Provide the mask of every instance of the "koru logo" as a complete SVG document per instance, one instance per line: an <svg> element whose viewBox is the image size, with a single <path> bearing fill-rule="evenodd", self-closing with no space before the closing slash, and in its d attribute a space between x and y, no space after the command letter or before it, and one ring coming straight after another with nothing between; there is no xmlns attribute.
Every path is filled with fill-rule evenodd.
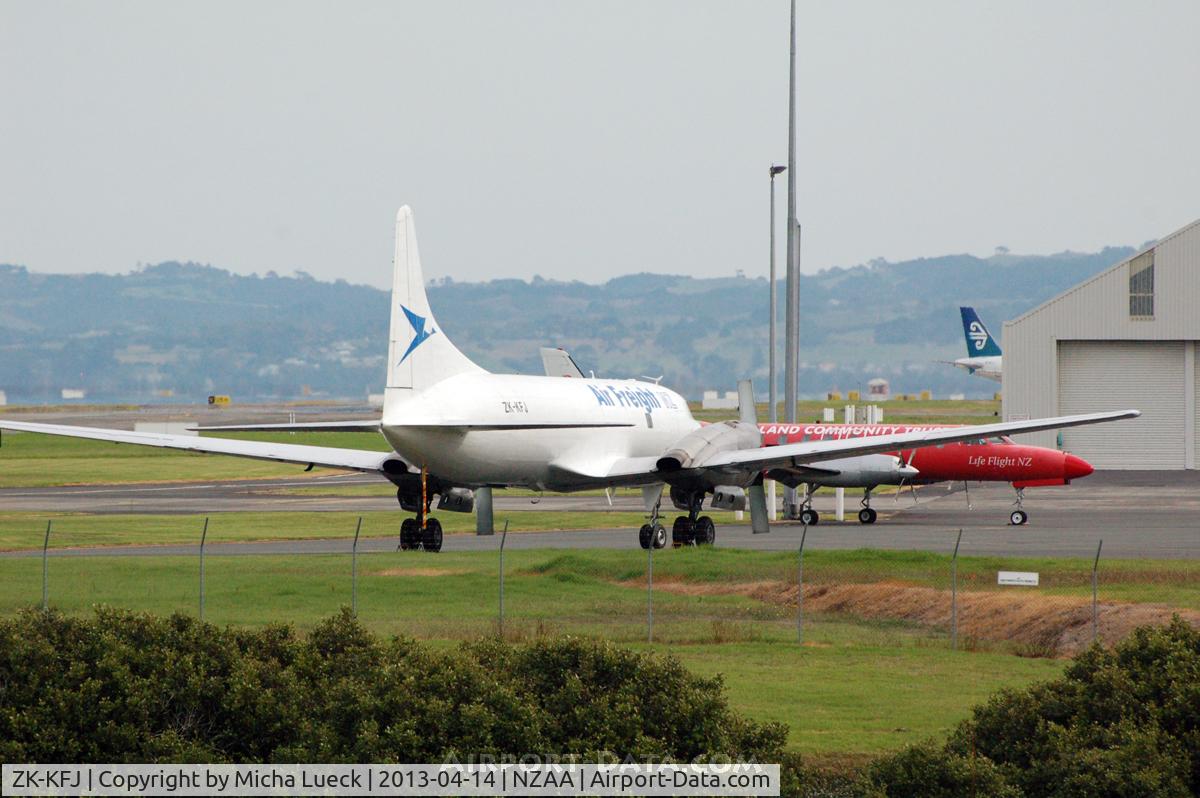
<svg viewBox="0 0 1200 798"><path fill-rule="evenodd" d="M432 326L429 330L425 330L426 318L415 313L406 307L402 305L401 308L406 316L414 332L414 336L403 356L397 365L402 364L416 348L426 340L437 332Z"/></svg>
<svg viewBox="0 0 1200 798"><path fill-rule="evenodd" d="M976 350L982 350L984 347L989 337L987 332L979 321L972 321L969 325L968 337L974 342L974 346Z"/></svg>

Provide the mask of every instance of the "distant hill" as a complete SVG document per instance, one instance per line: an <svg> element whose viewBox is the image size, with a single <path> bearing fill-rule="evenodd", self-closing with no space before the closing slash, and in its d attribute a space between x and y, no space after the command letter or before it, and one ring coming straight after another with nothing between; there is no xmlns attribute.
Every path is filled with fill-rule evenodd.
<svg viewBox="0 0 1200 798"><path fill-rule="evenodd" d="M90 400L150 401L164 388L192 402L217 391L239 399L300 398L306 387L315 396L360 399L383 388L389 297L380 289L295 275L240 276L205 264L167 262L117 276L38 274L19 266L0 265L0 385L10 403L55 401L62 387L86 389ZM751 375L766 394L768 280L634 274L596 285L539 279L460 283L448 280L429 286L430 300L444 331L470 356L489 370L540 373L539 345L567 347L582 367L602 376L654 376L694 399L707 387L731 391L738 376ZM996 386L933 361L965 355L956 307L972 303L997 336L1003 322L1133 253L1132 248L1118 247L1091 254L952 256L830 269L801 278L801 391L807 395L863 387L872 376L889 378L894 392L990 394ZM783 283L779 286L780 366L782 370Z"/></svg>

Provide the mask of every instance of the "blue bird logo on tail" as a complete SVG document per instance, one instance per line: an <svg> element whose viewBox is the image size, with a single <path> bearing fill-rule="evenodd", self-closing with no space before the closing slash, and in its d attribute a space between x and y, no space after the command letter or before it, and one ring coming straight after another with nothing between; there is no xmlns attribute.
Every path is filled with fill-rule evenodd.
<svg viewBox="0 0 1200 798"><path fill-rule="evenodd" d="M401 359L397 365L403 363L416 348L426 340L437 332L432 326L428 331L425 328L426 322L426 318L415 313L405 306L401 305L403 311L414 331L414 337Z"/></svg>

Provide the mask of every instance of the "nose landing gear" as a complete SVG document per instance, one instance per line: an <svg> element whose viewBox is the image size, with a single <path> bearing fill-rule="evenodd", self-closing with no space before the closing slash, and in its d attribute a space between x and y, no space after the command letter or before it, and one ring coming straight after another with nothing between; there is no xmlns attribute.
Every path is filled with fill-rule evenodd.
<svg viewBox="0 0 1200 798"><path fill-rule="evenodd" d="M874 524L877 518L877 512L870 507L871 488L865 489L864 497L861 502L862 508L858 514L858 518L861 524Z"/></svg>
<svg viewBox="0 0 1200 798"><path fill-rule="evenodd" d="M654 549L663 549L666 545L666 530L662 525L657 522L653 524L643 524L639 531L639 544L642 549L649 549L652 544Z"/></svg>
<svg viewBox="0 0 1200 798"><path fill-rule="evenodd" d="M799 520L806 526L812 526L818 524L820 519L819 513L812 508L813 497L815 490L813 485L810 483L805 485L805 493L804 498L800 506Z"/></svg>
<svg viewBox="0 0 1200 798"><path fill-rule="evenodd" d="M1024 488L1015 488L1016 498L1013 504L1017 507L1010 514L1010 524L1015 526L1024 525L1028 519L1028 515L1023 509Z"/></svg>

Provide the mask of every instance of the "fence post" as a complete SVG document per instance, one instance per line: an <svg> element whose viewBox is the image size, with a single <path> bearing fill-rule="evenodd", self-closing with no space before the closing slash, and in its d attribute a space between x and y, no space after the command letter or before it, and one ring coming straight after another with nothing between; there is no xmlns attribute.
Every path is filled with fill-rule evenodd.
<svg viewBox="0 0 1200 798"><path fill-rule="evenodd" d="M647 548L648 558L647 581L647 619L648 643L653 643L653 595L652 591L653 579L653 559L654 541L652 532L650 544ZM651 526L655 523L652 521Z"/></svg>
<svg viewBox="0 0 1200 798"><path fill-rule="evenodd" d="M207 531L209 522L209 518L205 517L200 546L200 583L199 620L204 621L205 605L205 548Z"/></svg>
<svg viewBox="0 0 1200 798"><path fill-rule="evenodd" d="M957 558L963 529L959 528L952 560L952 649L957 650L958 627L957 618Z"/></svg>
<svg viewBox="0 0 1200 798"><path fill-rule="evenodd" d="M802 536L798 550L797 571L797 583L798 589L797 600L798 604L797 611L797 623L798 643L803 644L803 555L808 525L804 524L802 528Z"/></svg>
<svg viewBox="0 0 1200 798"><path fill-rule="evenodd" d="M361 529L362 517L358 516L355 535L352 547L352 613L357 618L357 545Z"/></svg>
<svg viewBox="0 0 1200 798"><path fill-rule="evenodd" d="M1092 596L1093 644L1097 643L1098 637L1098 562L1100 558L1103 541L1100 539L1098 545L1092 572Z"/></svg>
<svg viewBox="0 0 1200 798"><path fill-rule="evenodd" d="M660 491L658 500L654 503L649 522L651 529L650 541L647 550L648 561L647 576L647 625L648 643L653 643L653 553L655 546L655 529L658 525L659 514L662 496Z"/></svg>
<svg viewBox="0 0 1200 798"><path fill-rule="evenodd" d="M504 551L509 522L506 518L505 522L500 546L499 569L499 632L502 640L504 633L503 629L504 619Z"/></svg>
<svg viewBox="0 0 1200 798"><path fill-rule="evenodd" d="M43 611L48 611L48 543L51 531L52 520L48 520L47 526L44 538L43 553L42 607Z"/></svg>

